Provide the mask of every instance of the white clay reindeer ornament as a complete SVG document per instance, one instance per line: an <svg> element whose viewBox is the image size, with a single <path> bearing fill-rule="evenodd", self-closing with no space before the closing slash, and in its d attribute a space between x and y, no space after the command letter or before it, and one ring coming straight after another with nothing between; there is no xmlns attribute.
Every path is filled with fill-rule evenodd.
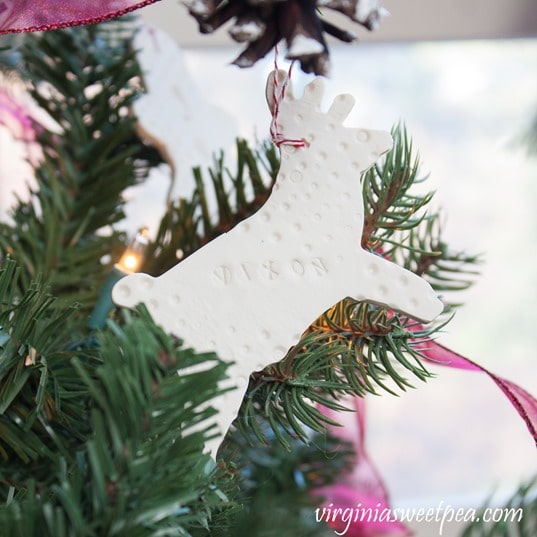
<svg viewBox="0 0 537 537"><path fill-rule="evenodd" d="M303 97L295 100L289 85L277 108L277 124L280 135L288 141L304 139L304 147L296 147L284 142L281 146L281 166L271 196L258 212L240 223L231 231L218 237L158 278L133 273L119 281L113 289L113 298L117 305L132 307L143 301L157 323L199 352L214 351L224 360L234 362L229 370L230 382L237 388L222 396L214 403L219 412L220 435L208 447L214 455L240 407L251 373L282 359L316 318L343 298L348 297L385 306L421 321L430 321L440 313L443 306L428 283L420 277L385 259L362 249L360 245L364 214L360 175L391 147L391 137L387 132L346 128L342 124L355 102L351 95L339 95L326 113L320 109L324 80L318 77L306 86ZM270 108L275 108L271 89L267 94ZM274 88L274 73L269 76L268 88ZM278 85L283 84L280 73Z"/></svg>

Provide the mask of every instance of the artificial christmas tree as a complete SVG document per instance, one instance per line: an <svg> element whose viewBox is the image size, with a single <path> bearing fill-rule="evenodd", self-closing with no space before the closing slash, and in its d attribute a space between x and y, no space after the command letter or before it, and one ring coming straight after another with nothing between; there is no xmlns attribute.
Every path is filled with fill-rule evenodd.
<svg viewBox="0 0 537 537"><path fill-rule="evenodd" d="M56 123L53 129L38 127L35 132L44 156L36 166L38 185L28 203L20 202L0 231L3 270L1 279L2 421L2 485L6 504L0 511L5 535L241 535L312 535L328 530L312 517L321 490L326 495L341 473L349 472L354 448L360 465L365 460L364 451L326 435L326 424L332 422L315 402L340 411L342 395L399 390L430 375L424 361L433 345L431 338L443 326L455 306L445 299L446 311L436 324L426 327L387 308L354 298L341 301L319 317L280 362L252 374L236 427L223 444L216 468L202 447L216 432L213 426L219 409L206 406L217 401L226 366L219 358L187 349L155 325L143 308L134 313L116 311L102 332L96 333L86 326L112 264L128 241L112 229L121 218L121 192L161 161L158 153L139 139L129 107L141 88L142 77L130 45L130 29L115 24L26 37L21 51L33 97ZM357 188L362 180L364 227L362 236L349 239L427 279L437 292L465 289L476 260L473 256L452 253L441 237L438 214L426 211L432 194L414 194L413 185L419 178L418 166L406 134L401 126L393 132L394 147L385 159L361 177L359 168L354 171ZM238 167L228 187L223 159L211 172L212 187L203 182L201 170L196 171L197 187L191 198L173 201L163 218L156 238L147 245L142 271L157 277L176 263L178 249L185 258L257 211L269 197L279 170L278 154L269 145L253 151L245 141L238 141ZM530 396L517 407L531 429L535 421ZM217 212L211 215L206 202L208 188L215 188ZM512 390L519 401L523 392Z"/></svg>

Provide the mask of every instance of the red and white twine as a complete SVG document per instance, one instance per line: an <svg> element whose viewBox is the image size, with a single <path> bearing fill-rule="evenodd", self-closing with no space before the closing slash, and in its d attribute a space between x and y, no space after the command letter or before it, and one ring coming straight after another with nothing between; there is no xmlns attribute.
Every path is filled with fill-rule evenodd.
<svg viewBox="0 0 537 537"><path fill-rule="evenodd" d="M276 44L275 49L274 69L275 73L273 79L273 100L272 119L270 127L270 132L272 141L278 148L282 145L289 145L295 147L304 147L308 144L305 139L294 139L286 138L283 133L282 133L278 124L278 120L280 109L280 104L283 100L288 86L290 82L292 71L295 61L293 60L290 65L289 69L281 85L278 80L278 75L279 71L278 66L278 48Z"/></svg>

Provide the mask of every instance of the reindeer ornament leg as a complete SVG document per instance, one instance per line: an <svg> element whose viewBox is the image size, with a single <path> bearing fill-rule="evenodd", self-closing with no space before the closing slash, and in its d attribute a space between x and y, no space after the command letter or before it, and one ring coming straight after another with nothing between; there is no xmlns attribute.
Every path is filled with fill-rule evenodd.
<svg viewBox="0 0 537 537"><path fill-rule="evenodd" d="M317 317L340 300L348 296L386 306L421 321L431 321L443 308L432 289L424 280L400 267L361 249L360 242L363 226L363 203L359 174L368 168L391 147L391 136L385 132L344 127L342 123L355 102L349 95L338 96L327 113L320 110L324 82L319 77L306 86L303 97L296 100L289 85L285 87L285 96L274 106L274 74L269 78L267 98L276 116L274 123L281 141L281 167L272 193L263 207L228 233L220 236L158 278L137 274L125 277L113 289L113 299L119 305L132 307L143 301L157 323L198 351L215 351L223 360L235 362L230 371L230 382L238 388L222 396L214 403L220 412L219 421L221 435L208 446L214 456L222 439L238 412L251 374L281 359ZM301 148L285 143L304 140ZM278 78L279 89L284 81Z"/></svg>

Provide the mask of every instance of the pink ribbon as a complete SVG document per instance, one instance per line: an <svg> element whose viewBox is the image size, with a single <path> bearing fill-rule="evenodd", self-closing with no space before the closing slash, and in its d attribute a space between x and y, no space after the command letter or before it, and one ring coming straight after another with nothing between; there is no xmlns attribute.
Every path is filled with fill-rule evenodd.
<svg viewBox="0 0 537 537"><path fill-rule="evenodd" d="M356 453L355 465L352 473L343 477L338 483L313 491L323 497L323 503L317 508L316 515L318 521L326 523L340 535L346 535L350 537L372 537L384 534L403 537L410 534L409 530L391 515L388 493L381 477L368 456L365 445L365 400L356 396L337 400L344 406L356 412L341 412L319 405L319 410L330 419L342 425L328 427L334 435L352 444ZM496 375L465 357L433 341L415 339L413 345L428 362L457 369L483 372L494 381L508 398L526 424L537 445L537 400L525 390L514 383ZM415 330L421 330L422 326L416 325Z"/></svg>
<svg viewBox="0 0 537 537"><path fill-rule="evenodd" d="M323 497L323 503L316 509L316 518L318 522L324 522L340 535L351 537L373 537L385 534L391 537L410 535L410 531L400 522L394 519L391 512L387 490L381 477L370 459L365 446L365 399L355 396L348 396L337 401L354 412L340 412L321 405L318 406L319 410L330 419L342 426L328 426L332 433L343 440L351 443L355 451L355 464L352 472L333 485L317 489L313 492Z"/></svg>
<svg viewBox="0 0 537 537"><path fill-rule="evenodd" d="M17 100L8 92L4 89L0 87L0 124L7 127L14 139L23 141L28 143L36 141L37 133L41 128L32 117L27 107Z"/></svg>
<svg viewBox="0 0 537 537"><path fill-rule="evenodd" d="M25 143L26 157L32 166L36 167L41 159L42 154L41 147L37 142L38 135L43 131L43 126L35 118L27 105L13 97L10 92L5 89L0 87L0 124L6 127L10 133L13 139Z"/></svg>
<svg viewBox="0 0 537 537"><path fill-rule="evenodd" d="M489 376L503 392L517 411L524 421L537 447L537 400L524 389L512 382L496 375L469 359L431 340L423 341L416 340L413 346L428 362L461 370L476 371L482 372ZM417 325L416 330L422 329Z"/></svg>
<svg viewBox="0 0 537 537"><path fill-rule="evenodd" d="M154 3L160 0L0 0L0 34L50 30L71 26L87 24L94 24L124 15L132 11Z"/></svg>

